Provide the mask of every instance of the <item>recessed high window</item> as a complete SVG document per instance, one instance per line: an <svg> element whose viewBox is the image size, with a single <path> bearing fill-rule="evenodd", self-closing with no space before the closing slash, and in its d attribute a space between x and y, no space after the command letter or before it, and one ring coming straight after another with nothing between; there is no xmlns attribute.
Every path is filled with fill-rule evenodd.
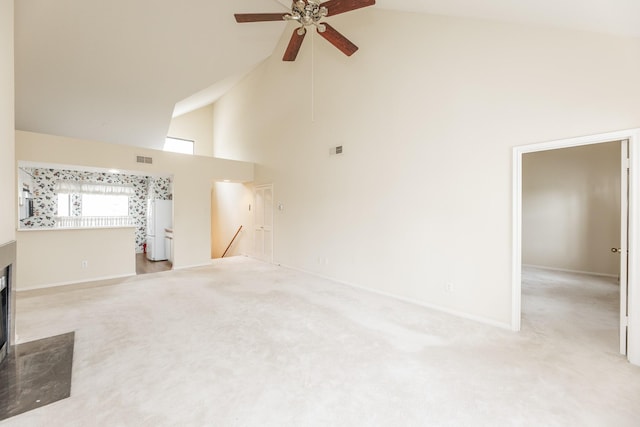
<svg viewBox="0 0 640 427"><path fill-rule="evenodd" d="M187 154L194 155L194 141L178 138L171 137L167 137L164 145L163 150L166 151Z"/></svg>

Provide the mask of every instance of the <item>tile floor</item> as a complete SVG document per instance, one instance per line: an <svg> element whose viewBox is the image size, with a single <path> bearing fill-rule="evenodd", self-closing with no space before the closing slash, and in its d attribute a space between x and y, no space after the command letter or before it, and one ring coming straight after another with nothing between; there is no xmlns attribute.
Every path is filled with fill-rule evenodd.
<svg viewBox="0 0 640 427"><path fill-rule="evenodd" d="M74 332L17 345L7 357L0 366L0 420L5 419L29 411L69 397L71 389L74 337Z"/></svg>

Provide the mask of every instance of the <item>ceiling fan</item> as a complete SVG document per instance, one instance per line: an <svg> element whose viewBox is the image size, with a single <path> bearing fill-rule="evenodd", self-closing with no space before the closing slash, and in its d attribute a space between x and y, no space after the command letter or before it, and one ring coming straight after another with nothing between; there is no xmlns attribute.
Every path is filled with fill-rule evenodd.
<svg viewBox="0 0 640 427"><path fill-rule="evenodd" d="M325 17L332 16L376 4L374 0L329 0L325 2L318 0L293 0L290 13L243 13L234 15L237 22L242 23L286 20L287 21L295 21L301 26L295 29L283 57L283 61L295 61L307 31L307 26L315 26L318 33L346 55L350 56L357 51L358 47L328 24L320 21Z"/></svg>

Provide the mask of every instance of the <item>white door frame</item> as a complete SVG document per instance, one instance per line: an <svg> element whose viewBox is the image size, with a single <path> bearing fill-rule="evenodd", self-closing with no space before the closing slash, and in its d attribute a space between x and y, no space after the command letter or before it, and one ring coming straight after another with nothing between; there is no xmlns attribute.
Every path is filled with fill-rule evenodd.
<svg viewBox="0 0 640 427"><path fill-rule="evenodd" d="M629 216L629 167L629 140L623 140L620 145L620 163L619 167L620 175L620 228L619 263L620 276L619 277L620 286L619 305L620 314L619 325L619 346L621 354L627 355L627 343L628 339L627 335L628 309L627 299L628 285L628 276L629 258L628 243L629 232L628 228Z"/></svg>
<svg viewBox="0 0 640 427"><path fill-rule="evenodd" d="M512 214L513 232L512 255L512 312L511 329L518 332L521 328L522 232L522 154L555 149L566 148L615 141L628 140L629 154L629 230L628 303L629 307L628 320L627 358L632 364L640 365L640 262L637 258L640 241L640 207L639 203L640 179L640 128L601 134L520 146L513 148L513 209Z"/></svg>

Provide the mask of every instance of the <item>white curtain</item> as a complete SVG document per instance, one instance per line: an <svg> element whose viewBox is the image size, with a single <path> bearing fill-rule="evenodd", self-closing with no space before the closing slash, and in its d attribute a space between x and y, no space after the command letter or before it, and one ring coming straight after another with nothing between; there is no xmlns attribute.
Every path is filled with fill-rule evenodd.
<svg viewBox="0 0 640 427"><path fill-rule="evenodd" d="M104 183L90 183L71 181L58 181L54 186L54 190L56 193L81 194L94 194L117 195L123 195L132 196L136 194L133 186Z"/></svg>

